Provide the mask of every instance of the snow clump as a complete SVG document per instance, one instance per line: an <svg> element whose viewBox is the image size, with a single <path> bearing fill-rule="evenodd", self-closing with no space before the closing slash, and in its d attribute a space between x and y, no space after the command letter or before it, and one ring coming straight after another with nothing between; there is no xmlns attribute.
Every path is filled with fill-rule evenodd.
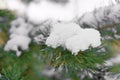
<svg viewBox="0 0 120 80"><path fill-rule="evenodd" d="M94 29L88 28L90 29L86 28L88 29L82 29L78 24L74 23L58 23L54 25L53 24L53 29L51 31L50 35L47 39L46 41L46 45L52 47L52 48L56 48L60 46L62 46L62 47L67 49L73 53L71 54L77 55L79 51L83 51L89 49L90 45L92 47L98 47L101 43L101 37L99 31L98 31Z"/></svg>
<svg viewBox="0 0 120 80"><path fill-rule="evenodd" d="M10 31L10 41L9 39L4 48L5 51L15 51L17 56L20 56L22 52L21 50L28 50L30 42L31 42L31 38L29 36L30 31L31 33L32 27L32 26L26 23L25 24L25 20L21 18L19 18L11 22L11 27L9 33Z"/></svg>
<svg viewBox="0 0 120 80"><path fill-rule="evenodd" d="M9 40L6 44L4 48L5 51L11 51L11 50L16 52L16 55L19 56L21 55L21 50L20 52L19 48L23 50L28 50L29 46L29 44L31 41L32 40L28 37L23 36L19 35L20 36L16 35L17 36L13 35L15 36Z"/></svg>

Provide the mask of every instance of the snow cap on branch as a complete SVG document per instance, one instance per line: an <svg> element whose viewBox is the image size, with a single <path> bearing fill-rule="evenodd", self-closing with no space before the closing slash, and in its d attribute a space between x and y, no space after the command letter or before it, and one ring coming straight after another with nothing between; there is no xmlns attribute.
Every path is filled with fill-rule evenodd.
<svg viewBox="0 0 120 80"><path fill-rule="evenodd" d="M6 44L4 48L5 51L11 51L11 50L16 52L16 55L19 56L21 55L21 50L20 52L19 48L22 50L28 50L29 46L29 44L31 41L32 40L28 37L19 35L20 36L17 35L13 35L15 36L11 38Z"/></svg>
<svg viewBox="0 0 120 80"><path fill-rule="evenodd" d="M81 31L79 30L83 30L79 27L80 26L74 23L55 23L57 24L53 24L53 29L52 29L49 37L47 38L46 43L48 46L53 46L51 47L55 48L59 46L65 47L65 41L69 38L79 33Z"/></svg>
<svg viewBox="0 0 120 80"><path fill-rule="evenodd" d="M67 40L65 44L67 49L73 53L71 54L73 54L77 55L79 51L84 51L88 49L89 49L90 45L92 47L97 47L101 44L101 40L99 39L101 39L100 34L97 30L93 29L83 29L83 31L82 32L78 32L80 33L68 39Z"/></svg>
<svg viewBox="0 0 120 80"><path fill-rule="evenodd" d="M9 33L10 31L10 41L9 39L4 48L5 51L15 51L17 56L20 56L22 52L21 50L28 50L29 49L29 45L31 41L30 37L29 39L29 34L33 27L27 23L24 22L26 21L22 18L19 18L11 22L11 27Z"/></svg>
<svg viewBox="0 0 120 80"><path fill-rule="evenodd" d="M51 46L52 48L56 48L60 46L62 46L62 47L67 49L73 53L71 54L77 55L79 51L83 51L89 49L90 46L94 47L98 47L101 43L101 39L99 31L98 31L94 29L83 29L78 25L75 23L58 23L54 25L53 24L53 28L51 32L49 37L47 38L46 43L47 46Z"/></svg>

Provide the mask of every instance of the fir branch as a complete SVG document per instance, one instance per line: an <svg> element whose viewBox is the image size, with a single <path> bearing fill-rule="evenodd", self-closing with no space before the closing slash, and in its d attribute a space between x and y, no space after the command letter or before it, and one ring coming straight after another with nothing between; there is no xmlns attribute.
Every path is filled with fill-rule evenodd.
<svg viewBox="0 0 120 80"><path fill-rule="evenodd" d="M120 14L119 16L120 12L120 4L115 4L117 5L112 5L104 7L99 8L95 10L92 12L88 12L81 17L79 18L78 22L80 25L81 26L84 28L88 27L92 27L97 29L101 29L100 30L105 28L112 27L113 27L120 24Z"/></svg>

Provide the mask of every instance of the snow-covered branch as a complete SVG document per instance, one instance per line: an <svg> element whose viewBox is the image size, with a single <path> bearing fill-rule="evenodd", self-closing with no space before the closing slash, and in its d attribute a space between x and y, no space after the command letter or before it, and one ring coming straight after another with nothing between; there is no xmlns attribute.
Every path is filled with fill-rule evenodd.
<svg viewBox="0 0 120 80"><path fill-rule="evenodd" d="M28 50L29 48L29 43L31 42L31 38L29 37L29 33L30 33L33 27L30 25L26 23L25 22L23 18L19 18L11 22L11 29L9 30L10 36L10 41L9 39L4 48L5 51L11 51L9 50L15 51L17 56L20 56L21 54L21 50Z"/></svg>
<svg viewBox="0 0 120 80"><path fill-rule="evenodd" d="M112 5L104 7L103 7L96 9L92 12L88 12L86 13L81 17L80 18L78 22L81 26L85 28L86 27L92 27L98 29L103 29L109 27L114 27L116 25L120 24L120 4L115 4L117 5Z"/></svg>

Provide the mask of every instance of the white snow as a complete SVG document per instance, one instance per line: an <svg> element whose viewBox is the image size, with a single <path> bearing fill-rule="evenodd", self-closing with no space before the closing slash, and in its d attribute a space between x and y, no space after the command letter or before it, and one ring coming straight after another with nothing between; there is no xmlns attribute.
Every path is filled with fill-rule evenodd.
<svg viewBox="0 0 120 80"><path fill-rule="evenodd" d="M72 20L75 15L74 16L75 11L74 13L74 7L73 3L69 3L63 6L64 5L59 5L51 2L45 1L47 0L43 0L38 3L31 2L29 6L27 11L27 15L30 21L37 23L39 23L46 20L51 19L54 21L57 20L64 21L68 21Z"/></svg>
<svg viewBox="0 0 120 80"><path fill-rule="evenodd" d="M25 22L23 18L17 18L17 19L11 22L11 26L10 31L9 29L10 34L15 34L19 35L28 36L29 32L31 32L31 31L33 27L29 24Z"/></svg>
<svg viewBox="0 0 120 80"><path fill-rule="evenodd" d="M50 46L54 48L55 48L59 46L61 46L65 47L65 41L72 36L78 34L81 29L80 26L74 23L55 23L57 24L53 24L53 29L51 31L50 35L47 39L46 41L46 45Z"/></svg>
<svg viewBox="0 0 120 80"><path fill-rule="evenodd" d="M79 22L80 25L83 25L84 23L90 26L94 26L92 27L97 28L98 26L96 18L94 14L92 13L94 12L88 12L84 14L81 18Z"/></svg>
<svg viewBox="0 0 120 80"><path fill-rule="evenodd" d="M78 24L74 23L58 23L54 25L53 24L53 28L51 32L49 37L47 38L46 43L47 46L52 46L50 47L55 48L61 46L64 48L65 48L72 52L72 54L77 55L79 51L83 51L88 49L90 47L88 46L97 47L101 44L101 39L99 31L98 31L94 29L82 29Z"/></svg>
<svg viewBox="0 0 120 80"><path fill-rule="evenodd" d="M76 17L81 17L84 13L89 12L101 7L107 6L112 4L116 4L116 1L114 0L69 0L68 3L64 4L65 5L55 3L47 0L34 0L32 1L28 4L23 3L21 0L4 0L7 4L7 8L12 11L17 12L15 13L19 16L27 16L30 21L38 24L43 21L50 19L54 21L55 20L66 21L70 21L74 19Z"/></svg>
<svg viewBox="0 0 120 80"><path fill-rule="evenodd" d="M90 46L94 47L98 47L101 43L101 39L100 34L97 30L93 29L85 29L81 32L78 32L80 33L76 35L68 39L67 38L66 44L66 48L72 52L73 54L77 55L77 54L81 49L81 51L85 51L85 50L89 49Z"/></svg>
<svg viewBox="0 0 120 80"><path fill-rule="evenodd" d="M31 38L28 37L30 32L31 32L31 31L33 27L27 23L26 24L23 18L17 18L17 19L11 22L11 27L9 31L10 33L10 37L9 35L10 39L10 41L9 39L4 48L5 51L15 51L17 56L20 56L22 52L23 51L19 51L18 48L21 48L21 50L28 50L29 49L29 45L31 41Z"/></svg>
<svg viewBox="0 0 120 80"><path fill-rule="evenodd" d="M20 36L16 35L17 36L13 35L15 36L9 40L6 44L4 48L5 51L11 51L9 50L15 51L17 56L20 56L21 55L21 51L18 50L18 48L21 48L23 50L28 50L29 46L29 44L31 41L32 40L28 37L23 36L19 35Z"/></svg>
<svg viewBox="0 0 120 80"><path fill-rule="evenodd" d="M20 0L5 0L7 5L7 9L8 9L15 12L18 16L24 16L27 9L27 5L26 5Z"/></svg>
<svg viewBox="0 0 120 80"><path fill-rule="evenodd" d="M74 19L76 17L80 17L87 12L90 12L98 8L114 4L116 4L115 0L69 0L69 2L65 5L56 4L46 0L41 0L41 1L37 3L33 2L32 1L28 7L27 11L27 15L30 21L37 23L41 23L39 22L50 19L55 20L66 21L70 21Z"/></svg>
<svg viewBox="0 0 120 80"><path fill-rule="evenodd" d="M77 13L78 17L81 17L84 13L93 11L94 10L98 8L108 6L114 4L116 4L116 1L114 0L77 0L75 1L79 4L76 5L78 9L78 15Z"/></svg>

